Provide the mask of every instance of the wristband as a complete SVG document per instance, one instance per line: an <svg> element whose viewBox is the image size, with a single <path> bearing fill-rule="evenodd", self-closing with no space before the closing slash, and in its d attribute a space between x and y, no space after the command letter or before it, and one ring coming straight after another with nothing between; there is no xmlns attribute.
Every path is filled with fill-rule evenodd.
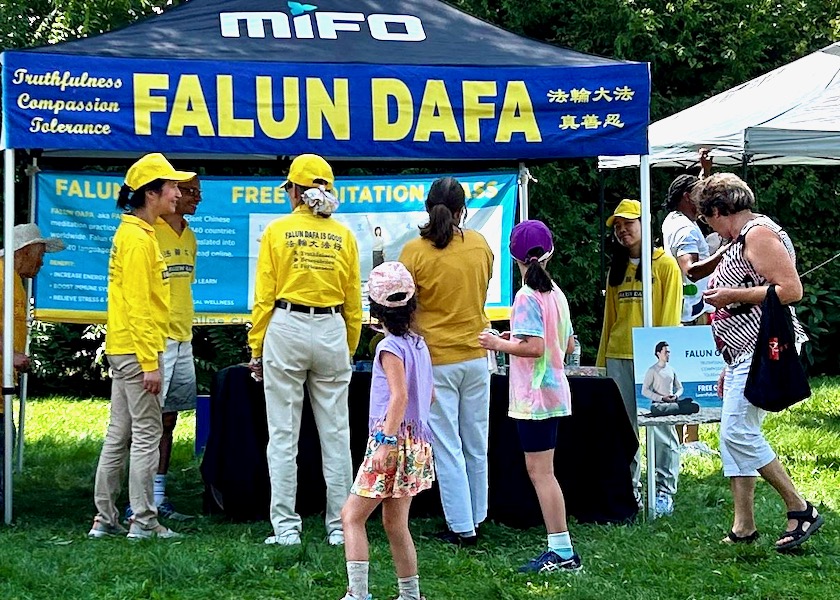
<svg viewBox="0 0 840 600"><path fill-rule="evenodd" d="M397 446L397 437L385 435L383 431L379 430L373 437L374 441L380 445L388 445Z"/></svg>

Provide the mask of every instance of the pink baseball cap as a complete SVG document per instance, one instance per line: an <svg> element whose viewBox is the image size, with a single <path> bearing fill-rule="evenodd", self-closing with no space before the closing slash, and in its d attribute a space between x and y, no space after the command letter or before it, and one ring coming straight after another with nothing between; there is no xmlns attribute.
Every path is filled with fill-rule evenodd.
<svg viewBox="0 0 840 600"><path fill-rule="evenodd" d="M517 260L524 263L529 261L529 252L535 249L541 249L541 256L537 257L540 261L547 259L550 256L554 249L552 234L546 225L542 222L538 220L525 220L516 225L512 232L510 242L510 251L512 256Z"/></svg>
<svg viewBox="0 0 840 600"><path fill-rule="evenodd" d="M395 261L389 261L383 263L371 270L368 279L368 295L372 301L386 307L398 307L405 306L415 293L415 284L411 275L407 269L402 263ZM390 296L402 293L406 296L399 300L389 300Z"/></svg>

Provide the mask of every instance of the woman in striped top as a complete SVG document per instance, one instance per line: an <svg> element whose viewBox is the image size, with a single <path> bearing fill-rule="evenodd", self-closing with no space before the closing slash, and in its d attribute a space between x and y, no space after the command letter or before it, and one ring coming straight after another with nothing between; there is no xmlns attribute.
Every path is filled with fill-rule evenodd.
<svg viewBox="0 0 840 600"><path fill-rule="evenodd" d="M754 518L754 494L756 477L760 475L774 487L787 506L788 526L776 543L776 550L783 551L801 545L823 524L823 518L812 505L801 496L760 430L766 413L748 402L744 396L744 390L758 336L762 304L770 284L774 284L780 301L786 305L799 301L803 293L795 262L795 251L787 233L768 217L753 212L754 194L744 181L732 173L718 173L700 182L692 193L702 219L724 238L733 241L718 258L719 262L704 293L705 301L717 308L711 321L716 342L727 364L718 383L718 392L723 398L720 444L725 476L729 477L734 501L734 523L724 542L732 543L756 541L758 534ZM791 308L798 344L807 339Z"/></svg>

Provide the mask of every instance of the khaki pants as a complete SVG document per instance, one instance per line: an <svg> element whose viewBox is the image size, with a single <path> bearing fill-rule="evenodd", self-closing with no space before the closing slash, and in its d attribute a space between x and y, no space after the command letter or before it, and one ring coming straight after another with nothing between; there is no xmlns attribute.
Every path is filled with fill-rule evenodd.
<svg viewBox="0 0 840 600"><path fill-rule="evenodd" d="M353 481L349 437L348 395L351 370L345 323L340 313L320 315L296 312L277 308L274 312L267 329L263 347L263 363L269 440L267 454L271 485L270 519L276 535L301 530L301 518L295 510L297 487L297 457L303 398L303 384L307 386L320 441L324 478L327 490L327 497L325 522L328 533L342 529L340 513Z"/></svg>
<svg viewBox="0 0 840 600"><path fill-rule="evenodd" d="M120 521L116 506L126 462L129 458L129 498L135 524L144 529L152 529L158 525L157 514L153 492L153 480L157 470L159 458L159 445L162 433L161 409L159 396L150 394L143 387L143 372L135 355L108 355L111 368L112 385L110 421L97 468L95 482L94 499L100 520L107 525L116 525Z"/></svg>

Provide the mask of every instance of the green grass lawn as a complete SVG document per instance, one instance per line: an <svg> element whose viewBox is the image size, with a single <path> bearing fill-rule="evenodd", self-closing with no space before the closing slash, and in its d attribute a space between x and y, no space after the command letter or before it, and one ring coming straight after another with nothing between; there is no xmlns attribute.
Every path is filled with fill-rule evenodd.
<svg viewBox="0 0 840 600"><path fill-rule="evenodd" d="M827 516L826 526L795 555L778 555L771 546L785 523L782 503L766 484L759 482L756 501L758 525L764 535L755 546L733 547L718 543L730 525L732 502L717 458L685 458L674 517L627 526L571 525L572 536L586 568L582 574L527 576L516 573L517 566L540 551L545 541L542 528L521 531L490 523L484 527L478 549L460 550L429 539L443 524L441 519L424 519L411 522L419 557L421 587L429 600L562 598L575 599L711 599L834 600L840 595L840 379L814 380L814 397L791 411L768 418L764 429L799 487ZM88 540L86 536L94 511L92 503L93 476L108 417L107 402L52 399L29 404L25 472L16 478L14 526L0 526L0 599L264 599L339 599L343 594L346 580L342 549L326 545L321 517L306 519L303 545L295 548L268 547L261 542L271 532L268 523L234 524L203 516L178 529L189 535L178 542L131 542L125 539ZM179 423L168 492L181 512L200 512L202 487L197 460L192 457L193 419L189 412ZM371 592L379 600L396 596L396 584L386 539L378 521L368 526L371 539ZM704 440L717 447L716 428L703 427Z"/></svg>

